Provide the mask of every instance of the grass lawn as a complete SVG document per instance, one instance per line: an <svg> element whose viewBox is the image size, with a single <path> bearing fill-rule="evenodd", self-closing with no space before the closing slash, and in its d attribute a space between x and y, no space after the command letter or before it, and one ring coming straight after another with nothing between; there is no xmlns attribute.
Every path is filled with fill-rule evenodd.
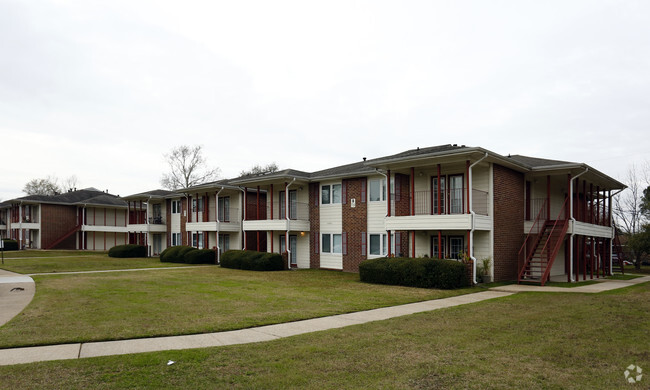
<svg viewBox="0 0 650 390"><path fill-rule="evenodd" d="M106 388L181 388L203 389L226 388L298 388L323 389L357 388L424 389L535 389L558 388L613 389L646 389L650 383L646 373L650 367L650 283L600 294L522 293L504 298L393 319L255 344L193 350L175 351L0 367L0 383L7 388L101 389ZM630 385L625 381L624 371L631 363L642 367L645 374L640 384ZM174 360L175 364L167 366L168 360Z"/></svg>
<svg viewBox="0 0 650 390"><path fill-rule="evenodd" d="M34 276L37 291L34 299L22 313L0 328L0 348L37 345L212 332L237 329L357 311L418 301L440 298L483 290L479 288L455 290L438 290L376 285L361 283L357 274L318 270L259 272L225 269L215 266L205 266L199 268L113 273Z"/></svg>
<svg viewBox="0 0 650 390"><path fill-rule="evenodd" d="M625 273L638 274L650 274L650 266L644 265L641 266L640 270L637 270L634 265L627 265L623 268L625 269Z"/></svg>
<svg viewBox="0 0 650 390"><path fill-rule="evenodd" d="M25 251L13 251L5 253L4 265L0 264L0 268L10 271L25 274L40 273L103 270L166 267L186 266L188 264L166 263L161 263L158 257L146 258L110 258L107 254L102 252L80 251L44 251L29 250Z"/></svg>

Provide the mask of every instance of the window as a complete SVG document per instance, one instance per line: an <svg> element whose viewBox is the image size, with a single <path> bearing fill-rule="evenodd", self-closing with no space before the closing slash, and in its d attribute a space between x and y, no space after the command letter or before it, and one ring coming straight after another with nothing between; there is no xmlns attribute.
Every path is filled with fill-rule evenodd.
<svg viewBox="0 0 650 390"><path fill-rule="evenodd" d="M460 258L461 254L464 250L463 241L463 237L458 236L456 237L449 237L450 251L450 257L454 259L458 259Z"/></svg>
<svg viewBox="0 0 650 390"><path fill-rule="evenodd" d="M340 204L342 201L342 184L334 184L332 185L323 185L321 188L321 204Z"/></svg>
<svg viewBox="0 0 650 390"><path fill-rule="evenodd" d="M369 234L369 255L382 256L386 256L388 248L387 247L387 234ZM393 238L393 246L394 244L394 238L391 234L391 238Z"/></svg>
<svg viewBox="0 0 650 390"><path fill-rule="evenodd" d="M289 202L290 206L289 211L289 219L297 219L297 190L289 190ZM280 218L285 220L286 216L286 191L279 191L280 214Z"/></svg>
<svg viewBox="0 0 650 390"><path fill-rule="evenodd" d="M228 235L219 235L219 239L218 242L220 253L227 252L230 248L229 244L230 240L230 236Z"/></svg>
<svg viewBox="0 0 650 390"><path fill-rule="evenodd" d="M174 246L182 245L181 237L181 233L172 233L171 236L171 245Z"/></svg>
<svg viewBox="0 0 650 390"><path fill-rule="evenodd" d="M455 214L459 214L463 213L463 175L454 175L449 177L449 193L450 213Z"/></svg>
<svg viewBox="0 0 650 390"><path fill-rule="evenodd" d="M192 233L192 238L193 244L192 246L199 249L203 249L204 245L203 236L203 232L198 232L200 233Z"/></svg>
<svg viewBox="0 0 650 390"><path fill-rule="evenodd" d="M230 220L229 214L230 212L230 197L221 197L219 198L218 199L218 220L224 222L229 222Z"/></svg>
<svg viewBox="0 0 650 390"><path fill-rule="evenodd" d="M204 200L201 196L201 198L193 198L192 201L192 211L194 212L198 211L201 212L204 210ZM198 210L197 211L197 206L198 206Z"/></svg>
<svg viewBox="0 0 650 390"><path fill-rule="evenodd" d="M338 254L342 253L342 234L322 234L321 247L321 253L329 253Z"/></svg>
<svg viewBox="0 0 650 390"><path fill-rule="evenodd" d="M433 214L445 214L445 177L441 175L440 180L440 213L438 207L438 177L432 177L433 199Z"/></svg>
<svg viewBox="0 0 650 390"><path fill-rule="evenodd" d="M181 213L181 205L180 200L172 200L171 202L172 214L177 214Z"/></svg>
<svg viewBox="0 0 650 390"><path fill-rule="evenodd" d="M386 179L371 179L369 182L369 201L386 201Z"/></svg>
<svg viewBox="0 0 650 390"><path fill-rule="evenodd" d="M445 237L441 237L441 245L439 245L437 236L433 236L432 243L432 257L435 258L444 259L445 257Z"/></svg>

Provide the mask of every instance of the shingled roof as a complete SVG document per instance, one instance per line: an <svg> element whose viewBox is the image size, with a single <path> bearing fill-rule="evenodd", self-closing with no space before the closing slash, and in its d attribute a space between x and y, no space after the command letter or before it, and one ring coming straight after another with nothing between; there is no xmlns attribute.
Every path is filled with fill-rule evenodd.
<svg viewBox="0 0 650 390"><path fill-rule="evenodd" d="M30 195L6 201L2 204L11 203L15 203L21 201L52 204L64 204L71 205L90 204L103 206L126 207L126 202L117 196L100 191L94 188L86 188L88 189L77 190L55 195Z"/></svg>

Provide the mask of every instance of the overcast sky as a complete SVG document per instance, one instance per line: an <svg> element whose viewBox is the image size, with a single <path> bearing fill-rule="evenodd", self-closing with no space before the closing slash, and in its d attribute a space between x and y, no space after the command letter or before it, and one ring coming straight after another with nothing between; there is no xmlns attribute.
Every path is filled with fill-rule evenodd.
<svg viewBox="0 0 650 390"><path fill-rule="evenodd" d="M416 148L451 143L480 146L500 154L519 154L586 163L620 180L630 165L647 161L650 142L650 1L345 1L76 1L0 0L0 200L23 196L22 186L33 178L78 176L78 187L93 187L123 196L159 188L160 176L167 171L163 155L178 144L202 145L210 166L220 166L224 177L233 177L256 163L277 162L280 167L312 171Z"/></svg>

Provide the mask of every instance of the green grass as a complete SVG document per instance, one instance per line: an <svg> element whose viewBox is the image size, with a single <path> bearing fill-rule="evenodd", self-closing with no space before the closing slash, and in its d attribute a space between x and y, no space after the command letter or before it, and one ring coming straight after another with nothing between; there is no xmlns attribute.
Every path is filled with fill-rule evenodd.
<svg viewBox="0 0 650 390"><path fill-rule="evenodd" d="M0 348L24 346L214 332L285 322L458 295L481 290L476 288L453 290L437 290L367 284L359 282L357 274L317 270L259 272L224 269L214 266L196 268L116 273L33 276L36 283L36 294L33 301L22 313L0 328Z"/></svg>
<svg viewBox="0 0 650 390"><path fill-rule="evenodd" d="M4 265L0 265L0 268L10 271L25 274L102 270L168 267L187 266L187 264L167 263L161 263L158 257L144 258L110 258L106 253L102 253L83 251L19 251L17 252L11 252L11 257L5 255Z"/></svg>
<svg viewBox="0 0 650 390"><path fill-rule="evenodd" d="M364 389L368 388L413 389L565 389L647 389L650 381L646 374L639 385L627 385L623 373L628 365L635 364L647 371L650 364L650 282L641 285L600 294L538 293L521 293L504 298L382 321L255 344L193 350L173 351L0 367L0 382L6 388L25 389L30 388L57 389L174 388L211 389L218 388L251 389L305 388L310 389ZM168 359L177 362L168 367Z"/></svg>
<svg viewBox="0 0 650 390"><path fill-rule="evenodd" d="M606 279L613 280L630 280L642 277L642 275L622 274L615 274L611 276L606 277L608 278Z"/></svg>
<svg viewBox="0 0 650 390"><path fill-rule="evenodd" d="M641 266L639 271L636 269L634 265L626 265L624 268L626 275L627 273L638 274L650 274L650 266L644 265Z"/></svg>

